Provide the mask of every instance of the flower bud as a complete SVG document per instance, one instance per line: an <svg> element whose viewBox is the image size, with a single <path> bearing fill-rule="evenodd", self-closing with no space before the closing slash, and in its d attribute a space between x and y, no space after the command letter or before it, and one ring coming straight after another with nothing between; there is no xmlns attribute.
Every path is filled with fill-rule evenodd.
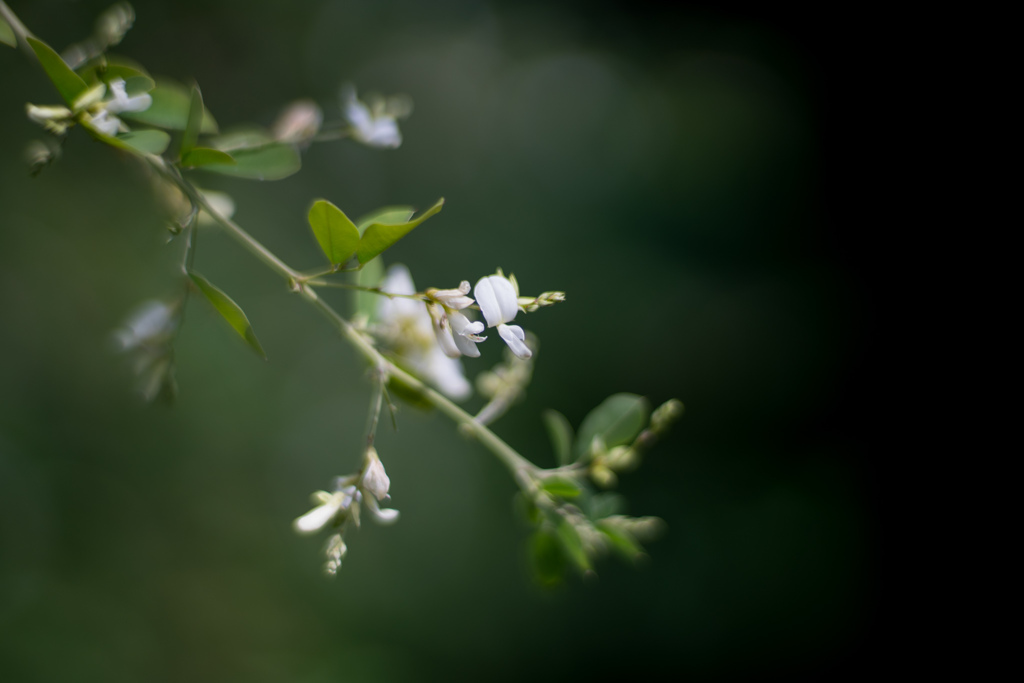
<svg viewBox="0 0 1024 683"><path fill-rule="evenodd" d="M383 465L375 449L371 445L365 452L363 472L360 482L360 488L371 494L378 500L384 500L388 495L390 482Z"/></svg>

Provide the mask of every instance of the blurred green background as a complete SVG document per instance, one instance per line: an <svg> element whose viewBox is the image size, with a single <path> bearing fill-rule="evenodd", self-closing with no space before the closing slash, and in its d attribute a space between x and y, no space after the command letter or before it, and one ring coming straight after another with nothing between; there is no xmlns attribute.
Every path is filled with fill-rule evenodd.
<svg viewBox="0 0 1024 683"><path fill-rule="evenodd" d="M492 455L459 437L443 417L404 409L397 434L384 426L379 443L402 519L394 528L367 526L349 538L350 553L336 581L322 578L321 539L298 538L289 527L312 491L357 468L368 393L362 364L313 310L299 304L273 276L221 233L203 233L196 266L244 306L271 360L263 364L200 300L193 300L177 351L180 398L174 407L144 405L133 393L128 361L114 352L110 333L141 300L177 293L177 245L168 248L162 215L136 167L74 130L59 162L31 179L21 150L43 133L24 117L24 103L58 102L40 69L15 50L0 48L0 678L6 681L257 681L584 680L677 674L696 679L832 676L855 669L873 615L871 473L853 423L845 419L864 338L867 305L828 220L823 85L827 68L811 42L774 17L684 4L660 11L645 4L452 1L168 2L138 0L136 26L117 49L157 74L198 83L221 126L250 121L268 125L287 101L308 95L336 115L338 85L412 96L416 107L396 152L334 142L309 149L302 173L274 184L198 177L236 197L238 221L294 267L313 267L322 259L304 218L312 199L323 196L356 216L388 203L425 206L444 195L445 210L386 254L411 266L419 286L449 286L502 268L514 271L525 291L565 290L569 302L516 320L542 340L528 398L496 426L497 433L542 465L553 462L539 413L555 407L577 425L589 409L617 390L685 401L688 413L638 470L620 480L632 514L663 516L669 529L639 570L608 560L596 578L546 592L531 584L525 560L526 529L512 511L513 484ZM59 49L86 36L106 1L9 2L31 29ZM470 375L488 367L500 347L489 341Z"/></svg>

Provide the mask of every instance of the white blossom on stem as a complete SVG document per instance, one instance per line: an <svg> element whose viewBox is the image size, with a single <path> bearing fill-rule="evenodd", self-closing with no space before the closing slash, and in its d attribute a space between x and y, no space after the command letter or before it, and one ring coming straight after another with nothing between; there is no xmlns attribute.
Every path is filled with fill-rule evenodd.
<svg viewBox="0 0 1024 683"><path fill-rule="evenodd" d="M489 327L497 327L498 333L516 356L522 359L530 358L532 353L525 343L525 332L517 325L508 325L515 317L519 310L517 289L513 282L502 275L490 275L480 279L474 289L474 295Z"/></svg>
<svg viewBox="0 0 1024 683"><path fill-rule="evenodd" d="M348 486L332 493L324 491L319 491L314 494L314 499L320 503L310 511L294 520L293 526L297 532L304 534L312 534L322 529L330 524L341 515L347 513L357 495L356 486Z"/></svg>
<svg viewBox="0 0 1024 683"><path fill-rule="evenodd" d="M106 110L112 114L124 112L139 112L144 111L150 107L153 99L149 93L143 93L133 96L128 96L126 90L126 82L119 77L108 82L108 93L111 97L104 104Z"/></svg>
<svg viewBox="0 0 1024 683"><path fill-rule="evenodd" d="M396 148L400 146L402 139L395 116L386 112L382 106L371 108L357 98L354 86L344 86L341 94L343 114L351 125L352 134L355 139L369 146L387 148Z"/></svg>

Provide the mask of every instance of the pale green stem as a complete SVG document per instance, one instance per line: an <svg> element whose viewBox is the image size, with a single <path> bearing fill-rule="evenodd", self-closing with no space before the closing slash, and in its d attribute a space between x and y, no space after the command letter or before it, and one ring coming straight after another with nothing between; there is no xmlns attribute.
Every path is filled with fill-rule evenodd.
<svg viewBox="0 0 1024 683"><path fill-rule="evenodd" d="M28 44L26 38L34 36L7 5L3 0L0 0L0 17L3 17L11 27L15 35L19 47L32 59L36 61L36 56L34 51Z"/></svg>

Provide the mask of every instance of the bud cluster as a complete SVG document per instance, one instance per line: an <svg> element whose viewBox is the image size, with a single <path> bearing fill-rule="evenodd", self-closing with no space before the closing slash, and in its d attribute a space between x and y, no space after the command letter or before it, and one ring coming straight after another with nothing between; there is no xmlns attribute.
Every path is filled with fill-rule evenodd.
<svg viewBox="0 0 1024 683"><path fill-rule="evenodd" d="M639 433L631 444L608 448L599 436L595 436L589 446L588 455L588 472L592 480L598 485L604 488L615 486L617 482L617 473L631 471L639 465L642 453L655 444L658 438L666 433L670 427L683 413L683 404L676 399L671 399L660 406L652 413L648 426Z"/></svg>

